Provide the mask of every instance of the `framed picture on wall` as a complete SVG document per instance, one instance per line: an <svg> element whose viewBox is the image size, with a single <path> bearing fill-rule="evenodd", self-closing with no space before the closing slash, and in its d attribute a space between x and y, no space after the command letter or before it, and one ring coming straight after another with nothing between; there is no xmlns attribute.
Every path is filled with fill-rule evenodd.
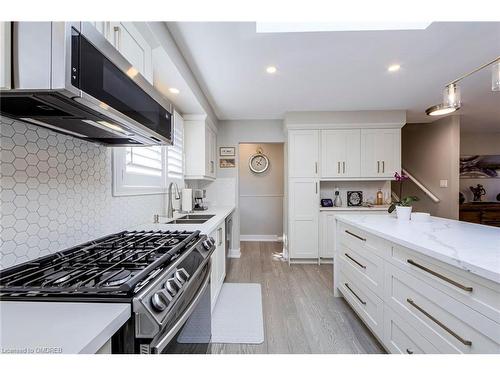
<svg viewBox="0 0 500 375"><path fill-rule="evenodd" d="M229 159L220 159L220 168L235 168L236 165L234 157Z"/></svg>
<svg viewBox="0 0 500 375"><path fill-rule="evenodd" d="M235 147L220 147L219 149L219 153L221 157L234 156L235 156Z"/></svg>

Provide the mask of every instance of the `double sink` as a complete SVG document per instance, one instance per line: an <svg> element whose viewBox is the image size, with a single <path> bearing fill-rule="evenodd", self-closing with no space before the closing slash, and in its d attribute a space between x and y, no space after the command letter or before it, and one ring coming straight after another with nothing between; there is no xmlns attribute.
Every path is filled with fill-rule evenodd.
<svg viewBox="0 0 500 375"><path fill-rule="evenodd" d="M215 215L192 214L191 214L188 214L175 219L168 222L165 224L202 224L206 222L215 216Z"/></svg>

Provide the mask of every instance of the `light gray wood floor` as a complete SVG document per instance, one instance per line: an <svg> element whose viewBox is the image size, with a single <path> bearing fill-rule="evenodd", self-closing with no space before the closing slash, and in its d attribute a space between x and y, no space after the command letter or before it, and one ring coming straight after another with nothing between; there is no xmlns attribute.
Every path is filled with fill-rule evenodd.
<svg viewBox="0 0 500 375"><path fill-rule="evenodd" d="M273 252L281 252L281 244L270 242L241 242L241 258L231 260L231 268L224 282L261 283L262 289L265 339L263 344L212 344L212 353L278 353L282 354L295 353L384 353L384 350L365 326L343 299L333 297L332 274L332 265L297 264L289 266L287 262L273 259Z"/></svg>

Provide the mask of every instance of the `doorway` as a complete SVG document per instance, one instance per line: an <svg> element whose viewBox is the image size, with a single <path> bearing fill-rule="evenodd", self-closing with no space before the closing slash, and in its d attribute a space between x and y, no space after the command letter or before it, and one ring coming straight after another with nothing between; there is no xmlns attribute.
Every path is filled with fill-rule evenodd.
<svg viewBox="0 0 500 375"><path fill-rule="evenodd" d="M284 189L284 143L239 143L239 169L238 174L240 222L240 241L281 241L283 234L283 211ZM255 164L252 171L250 163L253 157ZM268 164L267 168L265 166L267 158Z"/></svg>

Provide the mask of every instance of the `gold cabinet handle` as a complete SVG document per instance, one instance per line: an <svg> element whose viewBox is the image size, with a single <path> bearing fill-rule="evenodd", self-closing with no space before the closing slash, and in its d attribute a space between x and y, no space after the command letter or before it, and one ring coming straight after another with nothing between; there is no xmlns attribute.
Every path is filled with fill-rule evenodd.
<svg viewBox="0 0 500 375"><path fill-rule="evenodd" d="M382 173L385 173L385 161L382 161Z"/></svg>
<svg viewBox="0 0 500 375"><path fill-rule="evenodd" d="M349 286L348 283L344 283L344 284L349 291L364 305L366 305L366 302L361 299Z"/></svg>
<svg viewBox="0 0 500 375"><path fill-rule="evenodd" d="M380 173L380 161L377 161L377 173Z"/></svg>
<svg viewBox="0 0 500 375"><path fill-rule="evenodd" d="M447 332L463 344L463 345L470 346L472 345L472 342L464 339L437 319L430 314L415 303L412 299L408 298L407 297L407 302L416 309Z"/></svg>
<svg viewBox="0 0 500 375"><path fill-rule="evenodd" d="M346 233L360 240L365 241L366 241L366 239L347 230L345 230Z"/></svg>
<svg viewBox="0 0 500 375"><path fill-rule="evenodd" d="M417 263L411 259L407 259L407 263L408 263L418 268L451 284L459 288L468 292L472 292L474 288L466 286L465 286L451 279L432 270L424 266Z"/></svg>
<svg viewBox="0 0 500 375"><path fill-rule="evenodd" d="M338 163L338 174L340 174L340 160Z"/></svg>
<svg viewBox="0 0 500 375"><path fill-rule="evenodd" d="M346 161L342 162L343 166L343 172L345 175L345 162Z"/></svg>
<svg viewBox="0 0 500 375"><path fill-rule="evenodd" d="M318 171L318 162L315 162L315 172L317 175Z"/></svg>
<svg viewBox="0 0 500 375"><path fill-rule="evenodd" d="M345 253L345 256L356 264L360 267L364 269L366 269L366 266L362 264L353 258L347 253Z"/></svg>

